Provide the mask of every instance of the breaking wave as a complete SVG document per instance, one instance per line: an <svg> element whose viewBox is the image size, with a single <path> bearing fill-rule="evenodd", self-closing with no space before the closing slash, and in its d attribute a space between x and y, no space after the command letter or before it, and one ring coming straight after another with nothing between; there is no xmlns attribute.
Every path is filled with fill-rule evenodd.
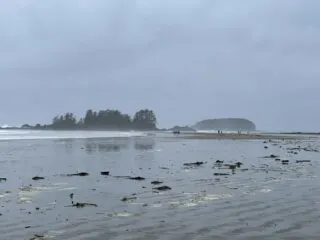
<svg viewBox="0 0 320 240"><path fill-rule="evenodd" d="M97 138L106 138L127 137L146 136L146 133L140 132L130 131L126 132L116 131L45 131L23 130L0 130L0 140L21 140L25 139L25 140L48 139L74 139Z"/></svg>

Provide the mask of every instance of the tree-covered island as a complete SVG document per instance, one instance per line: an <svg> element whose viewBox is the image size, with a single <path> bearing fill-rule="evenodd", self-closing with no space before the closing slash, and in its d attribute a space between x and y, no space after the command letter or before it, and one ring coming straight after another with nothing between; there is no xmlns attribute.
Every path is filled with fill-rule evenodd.
<svg viewBox="0 0 320 240"><path fill-rule="evenodd" d="M54 117L51 124L41 125L39 123L33 126L31 125L25 124L20 128L27 129L52 130L157 130L157 119L155 113L151 110L147 109L143 109L138 111L132 116L123 113L118 110L109 109L105 110L95 111L90 109L86 111L85 116L79 119L72 113L69 112L61 115Z"/></svg>

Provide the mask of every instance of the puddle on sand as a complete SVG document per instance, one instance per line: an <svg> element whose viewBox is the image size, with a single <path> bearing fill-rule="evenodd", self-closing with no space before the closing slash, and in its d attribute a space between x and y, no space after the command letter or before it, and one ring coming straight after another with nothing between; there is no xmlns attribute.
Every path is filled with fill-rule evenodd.
<svg viewBox="0 0 320 240"><path fill-rule="evenodd" d="M138 213L128 212L124 212L120 213L120 212L118 213L108 213L106 214L110 217L129 217L140 216L140 214Z"/></svg>
<svg viewBox="0 0 320 240"><path fill-rule="evenodd" d="M12 193L2 193L4 194L0 194L0 198L3 198L10 195Z"/></svg>
<svg viewBox="0 0 320 240"><path fill-rule="evenodd" d="M271 192L273 190L269 189L261 189L260 192L265 193Z"/></svg>
<svg viewBox="0 0 320 240"><path fill-rule="evenodd" d="M58 191L62 191L73 190L77 188L75 187L58 187L66 184L61 184L60 182L58 186L26 186L19 189L18 196L18 204L25 204L32 203L32 197L33 197L40 193Z"/></svg>
<svg viewBox="0 0 320 240"><path fill-rule="evenodd" d="M163 207L163 204L150 204L149 206L151 207L158 208Z"/></svg>
<svg viewBox="0 0 320 240"><path fill-rule="evenodd" d="M189 194L194 196L190 198L185 200L177 201L173 202L169 202L169 204L173 207L179 207L177 206L184 207L193 207L203 203L206 203L212 201L227 198L229 198L233 196L230 194L197 194L190 193L192 194Z"/></svg>

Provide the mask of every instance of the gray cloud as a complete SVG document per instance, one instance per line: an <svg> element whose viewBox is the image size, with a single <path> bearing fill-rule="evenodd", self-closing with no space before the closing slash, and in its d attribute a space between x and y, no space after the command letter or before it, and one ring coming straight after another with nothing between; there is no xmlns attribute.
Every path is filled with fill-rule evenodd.
<svg viewBox="0 0 320 240"><path fill-rule="evenodd" d="M0 4L0 77L1 81L0 100L3 104L3 113L0 123L48 122L55 114L66 111L73 111L79 115L89 108L118 108L131 114L138 108L150 107L156 111L160 125L166 127L175 124L190 124L203 118L220 117L246 117L252 120L263 130L317 130L320 117L315 106L319 99L316 93L320 86L318 65L320 50L319 18L317 12L320 2L315 0L304 1L298 0L249 0L239 1L233 0L171 1L167 0L157 1L138 0L134 1L114 0L79 1L74 0L64 1L20 1L16 0Z"/></svg>

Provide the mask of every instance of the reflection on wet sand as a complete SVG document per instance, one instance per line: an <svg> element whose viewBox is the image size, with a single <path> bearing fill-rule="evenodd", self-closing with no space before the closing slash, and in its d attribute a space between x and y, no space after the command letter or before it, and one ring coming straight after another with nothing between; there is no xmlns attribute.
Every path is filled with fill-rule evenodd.
<svg viewBox="0 0 320 240"><path fill-rule="evenodd" d="M130 139L128 138L122 138L106 139L102 139L96 138L98 139L91 138L93 139L86 139L85 142L85 149L87 153L100 152L118 152L122 150L126 149L130 147Z"/></svg>
<svg viewBox="0 0 320 240"><path fill-rule="evenodd" d="M272 239L315 239L319 236L318 225L320 221L319 207L320 191L318 185L320 140L239 141L191 140L182 139L171 141L149 137L134 137L111 139L83 139L56 141L51 140L14 143L0 143L0 157L3 162L0 171L0 177L7 181L0 181L0 198L2 202L0 210L0 227L1 239L134 239L138 240L161 239ZM7 154L13 152L9 160Z"/></svg>
<svg viewBox="0 0 320 240"><path fill-rule="evenodd" d="M86 152L90 153L97 152L119 152L123 150L128 149L132 147L136 150L141 151L150 150L154 149L156 142L154 138L150 137L136 137L132 138L125 138L103 139L86 139L85 142L85 148ZM66 143L66 147L72 147L72 142Z"/></svg>
<svg viewBox="0 0 320 240"><path fill-rule="evenodd" d="M155 138L151 137L137 137L135 138L134 139L134 148L137 150L150 150L154 149L156 143Z"/></svg>

